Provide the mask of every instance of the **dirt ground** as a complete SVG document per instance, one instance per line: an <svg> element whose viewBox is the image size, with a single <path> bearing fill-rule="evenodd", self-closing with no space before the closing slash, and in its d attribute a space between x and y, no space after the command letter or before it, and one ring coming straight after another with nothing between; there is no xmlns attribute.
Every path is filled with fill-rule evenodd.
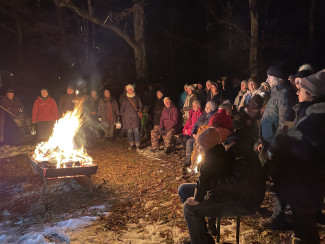
<svg viewBox="0 0 325 244"><path fill-rule="evenodd" d="M112 142L99 141L87 151L98 165L97 174L92 176L93 188L93 193L89 193L88 180L84 177L49 180L41 203L40 200L43 183L39 176L32 173L27 154L32 154L35 146L9 147L0 147L0 244L2 234L11 237L1 243L18 243L19 238L27 233L44 230L45 227L50 227L63 220L78 218L85 216L94 216L95 220L81 228L74 228L66 229L65 233L66 239L56 238L52 235L48 238L48 242L61 243L180 243L188 234L182 212L182 207L177 194L177 188L182 183L196 181L196 174L183 176L182 168L185 152L180 148L167 155L162 152L152 154L147 147L140 151L129 151L125 139ZM261 228L259 222L262 218L270 216L274 205L274 194L268 191L260 210L255 216L242 218L240 229L240 243L291 243L292 231L272 231ZM221 226L221 243L235 243L235 219L222 219ZM321 237L324 241L325 228L320 226ZM97 211L93 206L104 206L101 212Z"/></svg>

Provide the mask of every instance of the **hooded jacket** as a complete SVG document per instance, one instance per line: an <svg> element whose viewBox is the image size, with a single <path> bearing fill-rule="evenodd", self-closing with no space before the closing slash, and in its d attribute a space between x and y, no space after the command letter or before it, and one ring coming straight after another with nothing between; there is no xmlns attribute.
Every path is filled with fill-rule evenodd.
<svg viewBox="0 0 325 244"><path fill-rule="evenodd" d="M47 121L54 121L58 119L59 119L57 105L54 99L49 96L46 99L39 97L35 100L32 111L32 122Z"/></svg>

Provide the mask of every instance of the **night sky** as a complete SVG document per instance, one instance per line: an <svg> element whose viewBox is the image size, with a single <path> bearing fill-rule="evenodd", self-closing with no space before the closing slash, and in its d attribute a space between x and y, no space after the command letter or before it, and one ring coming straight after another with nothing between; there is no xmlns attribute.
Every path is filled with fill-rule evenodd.
<svg viewBox="0 0 325 244"><path fill-rule="evenodd" d="M0 0L0 70L2 74L0 95L10 86L29 108L42 87L48 87L56 100L65 90L67 84L71 82L81 87L85 86L98 89L105 83L116 95L123 90L124 84L136 82L133 50L116 34L81 18L65 7L57 7L52 0L16 0L10 1ZM175 96L180 93L184 84L210 79L216 80L223 76L236 77L242 80L249 77L249 43L245 37L250 35L250 18L247 0L222 0L218 1L206 0L145 0L145 39L148 64L148 76L147 83L164 84L171 94ZM289 63L293 74L301 63L310 62L316 71L325 67L324 60L325 1L317 0L313 17L315 27L313 44L309 46L310 0L260 0L258 5L259 21L259 81L264 82L267 66L283 61ZM131 0L92 0L94 16L103 21L108 15L115 16L133 5ZM111 20L129 34L133 34L133 23L132 14L126 14L120 19ZM70 0L87 12L87 0ZM236 25L241 31L217 21L226 20ZM231 14L224 10L228 2L232 7ZM140 91L146 84L142 83L138 85ZM18 32L17 23L20 24L21 36Z"/></svg>

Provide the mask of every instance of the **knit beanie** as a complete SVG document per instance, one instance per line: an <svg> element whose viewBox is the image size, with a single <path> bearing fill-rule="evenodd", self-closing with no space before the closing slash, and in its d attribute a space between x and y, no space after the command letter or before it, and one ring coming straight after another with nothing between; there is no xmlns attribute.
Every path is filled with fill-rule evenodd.
<svg viewBox="0 0 325 244"><path fill-rule="evenodd" d="M314 96L317 97L325 95L325 69L314 74L304 78L301 80L300 85L302 87L305 89Z"/></svg>
<svg viewBox="0 0 325 244"><path fill-rule="evenodd" d="M168 101L172 102L173 101L169 98L171 97L165 97L163 100L164 104L167 100Z"/></svg>
<svg viewBox="0 0 325 244"><path fill-rule="evenodd" d="M134 86L132 84L128 84L126 87L126 90L132 89L134 92Z"/></svg>
<svg viewBox="0 0 325 244"><path fill-rule="evenodd" d="M267 75L273 76L284 80L287 80L290 74L289 73L286 69L286 67L282 64L278 64L271 66L267 71Z"/></svg>
<svg viewBox="0 0 325 244"><path fill-rule="evenodd" d="M297 78L302 78L312 75L312 71L310 70L303 70L299 71L295 74L294 78L296 79Z"/></svg>
<svg viewBox="0 0 325 244"><path fill-rule="evenodd" d="M218 127L227 128L231 130L233 130L233 121L231 116L226 114L226 110L224 109L219 109L217 113L213 115L209 122L209 126Z"/></svg>
<svg viewBox="0 0 325 244"><path fill-rule="evenodd" d="M220 138L219 134L215 129L211 128L207 128L198 135L196 141L201 148L205 151L207 151L216 145L220 143Z"/></svg>

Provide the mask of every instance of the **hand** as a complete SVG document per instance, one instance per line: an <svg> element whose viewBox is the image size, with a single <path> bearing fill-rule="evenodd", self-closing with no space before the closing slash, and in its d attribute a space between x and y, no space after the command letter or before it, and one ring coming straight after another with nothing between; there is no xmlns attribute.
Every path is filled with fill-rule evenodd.
<svg viewBox="0 0 325 244"><path fill-rule="evenodd" d="M99 117L98 120L100 123L102 120L102 118Z"/></svg>
<svg viewBox="0 0 325 244"><path fill-rule="evenodd" d="M198 202L193 198L195 197L190 197L189 199L188 197L186 203L190 205L197 205L200 203Z"/></svg>

